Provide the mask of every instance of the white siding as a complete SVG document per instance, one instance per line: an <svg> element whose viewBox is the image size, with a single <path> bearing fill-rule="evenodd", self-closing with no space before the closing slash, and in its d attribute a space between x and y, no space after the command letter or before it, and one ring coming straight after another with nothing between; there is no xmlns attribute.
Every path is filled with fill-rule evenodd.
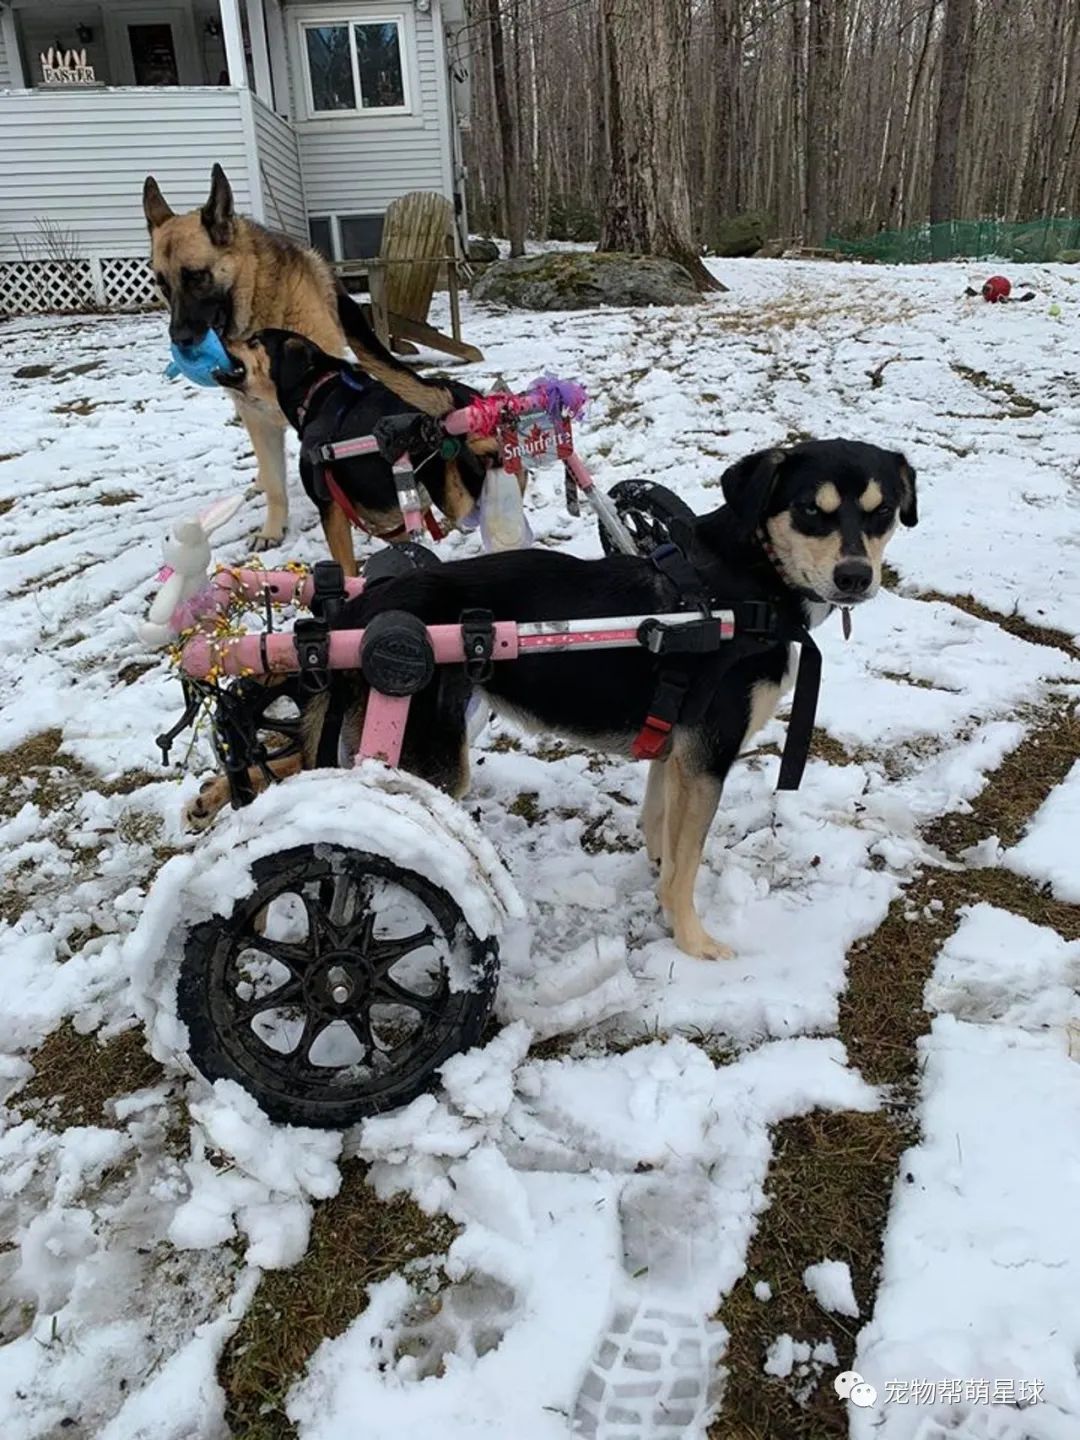
<svg viewBox="0 0 1080 1440"><path fill-rule="evenodd" d="M264 221L270 228L281 230L306 245L308 241L308 230L297 137L291 125L271 110L254 95L250 95L260 175Z"/></svg>
<svg viewBox="0 0 1080 1440"><path fill-rule="evenodd" d="M241 106L241 92L231 89L143 89L13 92L0 96L0 207L0 259L19 257L18 236L34 252L41 218L76 235L80 253L107 256L144 255L149 249L140 196L145 175L154 173L168 202L179 212L205 201L212 163L221 162L232 184L239 212L251 214L257 193Z"/></svg>
<svg viewBox="0 0 1080 1440"><path fill-rule="evenodd" d="M449 144L447 119L439 103L432 13L420 13L411 2L360 0L321 4L289 4L285 11L290 62L292 115L298 136L308 214L379 215L392 200L413 190L432 190L448 195ZM353 117L308 118L307 111L303 45L298 23L305 20L403 16L413 109L409 116L380 116L375 112Z"/></svg>

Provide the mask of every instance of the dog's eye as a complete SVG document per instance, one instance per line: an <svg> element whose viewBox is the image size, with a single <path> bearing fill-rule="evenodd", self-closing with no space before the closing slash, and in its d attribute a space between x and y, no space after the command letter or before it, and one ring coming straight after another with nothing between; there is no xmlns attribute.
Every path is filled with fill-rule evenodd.
<svg viewBox="0 0 1080 1440"><path fill-rule="evenodd" d="M883 503L867 514L866 519L870 521L881 524L887 524L892 518L896 507Z"/></svg>
<svg viewBox="0 0 1080 1440"><path fill-rule="evenodd" d="M185 268L182 273L185 286L192 289L204 288L211 281L211 273L208 268L194 269Z"/></svg>
<svg viewBox="0 0 1080 1440"><path fill-rule="evenodd" d="M822 513L814 500L803 500L795 503L792 507L795 513L803 518L810 519L819 519Z"/></svg>

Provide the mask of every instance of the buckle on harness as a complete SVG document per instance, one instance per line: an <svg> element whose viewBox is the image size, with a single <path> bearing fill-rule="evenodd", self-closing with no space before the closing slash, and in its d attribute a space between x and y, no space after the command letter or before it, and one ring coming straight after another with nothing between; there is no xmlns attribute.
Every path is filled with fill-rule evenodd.
<svg viewBox="0 0 1080 1440"><path fill-rule="evenodd" d="M460 621L462 640L465 656L465 669L467 677L474 683L481 684L490 678L493 669L494 633L493 612L481 609L468 609L461 612Z"/></svg>
<svg viewBox="0 0 1080 1440"><path fill-rule="evenodd" d="M662 673L650 704L650 709L640 731L632 744L631 751L635 759L658 759L667 752L674 726L678 719L689 683L685 673Z"/></svg>
<svg viewBox="0 0 1080 1440"><path fill-rule="evenodd" d="M310 609L315 618L330 628L335 624L347 595L342 566L333 560L317 561L313 568L313 578L314 586Z"/></svg>
<svg viewBox="0 0 1080 1440"><path fill-rule="evenodd" d="M776 606L772 602L765 600L747 600L738 605L736 609L736 626L738 635L762 638L778 638L779 628Z"/></svg>
<svg viewBox="0 0 1080 1440"><path fill-rule="evenodd" d="M293 630L295 647L299 664L300 682L303 689L312 694L317 694L327 689L329 684L329 627L323 619L303 617L295 621Z"/></svg>
<svg viewBox="0 0 1080 1440"><path fill-rule="evenodd" d="M709 616L682 624L667 625L653 617L643 620L637 631L638 643L655 655L684 654L689 655L710 653L719 649L724 640L731 637L725 630L720 619Z"/></svg>

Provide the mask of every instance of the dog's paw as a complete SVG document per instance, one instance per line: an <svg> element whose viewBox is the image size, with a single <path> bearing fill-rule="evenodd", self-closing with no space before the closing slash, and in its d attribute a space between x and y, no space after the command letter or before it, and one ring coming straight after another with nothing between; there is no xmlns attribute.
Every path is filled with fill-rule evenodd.
<svg viewBox="0 0 1080 1440"><path fill-rule="evenodd" d="M228 782L219 777L205 782L200 789L199 794L186 804L182 812L182 823L184 830L197 833L207 830L229 799Z"/></svg>
<svg viewBox="0 0 1080 1440"><path fill-rule="evenodd" d="M284 537L283 533L268 533L263 530L257 530L251 537L249 544L252 553L261 553L278 547L282 544Z"/></svg>
<svg viewBox="0 0 1080 1440"><path fill-rule="evenodd" d="M706 960L728 960L734 958L734 951L709 934L699 923L682 927L676 927L674 935L675 942L679 949L691 957Z"/></svg>
<svg viewBox="0 0 1080 1440"><path fill-rule="evenodd" d="M262 496L263 492L261 488L257 483L253 483L244 491L244 500L250 502Z"/></svg>

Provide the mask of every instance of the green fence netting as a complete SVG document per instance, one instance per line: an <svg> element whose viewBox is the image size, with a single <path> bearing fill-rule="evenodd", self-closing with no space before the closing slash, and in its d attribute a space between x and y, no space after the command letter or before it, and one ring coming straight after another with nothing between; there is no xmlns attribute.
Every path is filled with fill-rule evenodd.
<svg viewBox="0 0 1080 1440"><path fill-rule="evenodd" d="M825 246L844 254L890 263L918 263L956 258L985 259L998 258L1030 262L1080 259L1080 218L1056 218L1029 222L977 221L957 221L884 232L860 240L830 236Z"/></svg>

